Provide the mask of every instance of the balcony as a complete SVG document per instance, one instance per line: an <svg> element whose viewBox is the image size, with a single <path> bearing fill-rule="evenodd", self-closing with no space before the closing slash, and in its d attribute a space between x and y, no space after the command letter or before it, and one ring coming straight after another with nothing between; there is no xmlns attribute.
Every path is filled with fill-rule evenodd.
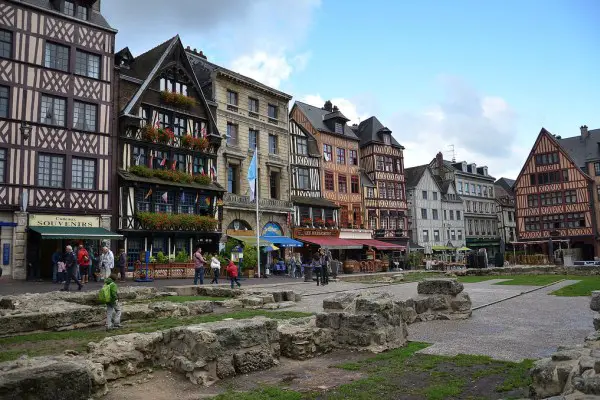
<svg viewBox="0 0 600 400"><path fill-rule="evenodd" d="M221 230L221 221L208 216L203 216L191 214L176 214L154 213L142 212L140 218L137 216L128 216L119 218L119 230L136 231L165 232L219 233Z"/></svg>
<svg viewBox="0 0 600 400"><path fill-rule="evenodd" d="M196 146L192 143L187 142L182 138L185 136L175 136L171 139L164 141L153 140L155 141L147 140L144 136L144 129L135 126L131 126L124 130L122 137L142 142L146 144L154 144L164 146L168 146L186 150L196 152L200 152L212 155L216 155L218 146L213 143L208 139L208 145ZM201 138L193 138L197 140Z"/></svg>
<svg viewBox="0 0 600 400"><path fill-rule="evenodd" d="M376 229L374 232L374 238L406 238L407 236L404 230L402 229Z"/></svg>
<svg viewBox="0 0 600 400"><path fill-rule="evenodd" d="M236 207L253 210L256 208L255 202L251 202L249 196L239 195L231 193L226 193L223 198L225 207ZM259 209L262 211L275 211L288 212L292 211L293 205L291 202L277 199L259 199Z"/></svg>

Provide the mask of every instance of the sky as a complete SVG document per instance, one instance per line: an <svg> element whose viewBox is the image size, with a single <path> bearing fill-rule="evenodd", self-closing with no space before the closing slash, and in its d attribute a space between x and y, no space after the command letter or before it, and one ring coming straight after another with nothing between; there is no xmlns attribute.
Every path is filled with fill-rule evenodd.
<svg viewBox="0 0 600 400"><path fill-rule="evenodd" d="M496 177L516 178L542 127L563 137L577 136L585 123L590 129L600 128L600 51L600 26L594 18L600 14L600 2L593 0L369 0L125 0L102 0L102 12L112 26L117 29L117 51L128 45L134 57L179 33L185 45L203 51L210 61L232 69L292 95L297 100L320 106L329 98L354 124L375 115L404 147L405 167L429 163L440 150L446 158L489 167L489 173Z"/></svg>

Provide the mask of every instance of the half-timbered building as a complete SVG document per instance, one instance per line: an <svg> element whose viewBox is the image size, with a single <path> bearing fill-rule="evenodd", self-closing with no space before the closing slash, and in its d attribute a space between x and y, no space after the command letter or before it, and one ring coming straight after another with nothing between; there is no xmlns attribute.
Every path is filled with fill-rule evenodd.
<svg viewBox="0 0 600 400"><path fill-rule="evenodd" d="M320 228L336 228L338 217L337 213L338 205L322 197L321 182L321 157L316 139L304 128L294 120L290 118L290 157L291 179L290 192L292 201L294 205L294 215L293 222L295 226L302 226Z"/></svg>
<svg viewBox="0 0 600 400"><path fill-rule="evenodd" d="M0 0L0 236L4 273L16 279L53 277L51 257L57 247L63 248L65 239L110 238L112 203L109 194L113 180L112 150L113 142L111 113L114 39L116 33L102 16L99 1L89 0Z"/></svg>
<svg viewBox="0 0 600 400"><path fill-rule="evenodd" d="M206 100L179 37L177 36L136 57L126 48L116 53L115 111L118 115L119 144L118 149L118 186L115 191L118 208L117 221L119 230L125 237L125 247L131 264L137 261L145 250L156 256L161 252L168 257L184 252L189 255L198 244L207 252L217 252L220 238L220 221L222 214L219 210L224 190L216 181L217 171L217 152L222 141L214 118L215 105Z"/></svg>
<svg viewBox="0 0 600 400"><path fill-rule="evenodd" d="M546 244L552 239L565 247L567 241L568 247L581 249L576 256L588 261L598 254L597 223L594 219L594 208L598 203L594 177L600 174L600 130L590 131L584 125L579 136L562 139L542 128L516 181L514 187L516 197L517 231L519 241L540 244L547 250Z"/></svg>
<svg viewBox="0 0 600 400"><path fill-rule="evenodd" d="M373 116L363 121L353 129L356 134L360 139L360 165L375 186L374 190L367 188L367 194L364 201L366 220L370 229L374 229L374 237L385 241L389 241L404 246L408 245L407 224L407 210L404 171L403 148L393 136L391 130L384 126L377 118Z"/></svg>

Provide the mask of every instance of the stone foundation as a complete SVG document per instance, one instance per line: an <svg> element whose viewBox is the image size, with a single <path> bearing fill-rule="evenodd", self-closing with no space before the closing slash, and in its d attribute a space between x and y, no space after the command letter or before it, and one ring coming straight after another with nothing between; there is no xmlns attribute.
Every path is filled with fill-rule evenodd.
<svg viewBox="0 0 600 400"><path fill-rule="evenodd" d="M571 275L579 275L583 276L594 275L600 275L600 266L572 266L541 265L537 266L523 266L501 267L474 269L459 270L447 272L447 275L454 276L468 276L521 275L525 274L530 275L544 274Z"/></svg>
<svg viewBox="0 0 600 400"><path fill-rule="evenodd" d="M454 279L426 279L418 284L417 290L418 296L405 302L408 307L414 308L415 311L409 318L408 324L417 321L446 320L465 319L470 317L472 313L471 309L472 305L469 295L464 290L463 284Z"/></svg>

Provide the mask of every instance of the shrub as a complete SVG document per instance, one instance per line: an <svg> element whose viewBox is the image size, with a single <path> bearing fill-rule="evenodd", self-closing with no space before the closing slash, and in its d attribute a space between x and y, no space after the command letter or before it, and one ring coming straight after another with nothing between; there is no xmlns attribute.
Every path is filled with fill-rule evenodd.
<svg viewBox="0 0 600 400"><path fill-rule="evenodd" d="M257 265L257 248L253 246L246 245L243 250L243 263L244 269L256 269Z"/></svg>
<svg viewBox="0 0 600 400"><path fill-rule="evenodd" d="M175 259L176 262L185 263L190 261L191 259L190 257L184 249L176 254Z"/></svg>
<svg viewBox="0 0 600 400"><path fill-rule="evenodd" d="M168 91L161 91L161 98L164 102L180 108L188 108L193 107L196 103L195 99L179 93Z"/></svg>
<svg viewBox="0 0 600 400"><path fill-rule="evenodd" d="M193 231L214 231L218 225L218 221L214 218L209 216L203 216L191 214L171 214L161 213L141 212L135 215L145 229L154 230L170 230Z"/></svg>
<svg viewBox="0 0 600 400"><path fill-rule="evenodd" d="M193 179L196 183L204 185L210 185L212 181L212 179L209 175L203 174L197 174L199 175L195 175Z"/></svg>
<svg viewBox="0 0 600 400"><path fill-rule="evenodd" d="M168 263L168 257L161 251L157 253L156 258L156 262L162 264Z"/></svg>

